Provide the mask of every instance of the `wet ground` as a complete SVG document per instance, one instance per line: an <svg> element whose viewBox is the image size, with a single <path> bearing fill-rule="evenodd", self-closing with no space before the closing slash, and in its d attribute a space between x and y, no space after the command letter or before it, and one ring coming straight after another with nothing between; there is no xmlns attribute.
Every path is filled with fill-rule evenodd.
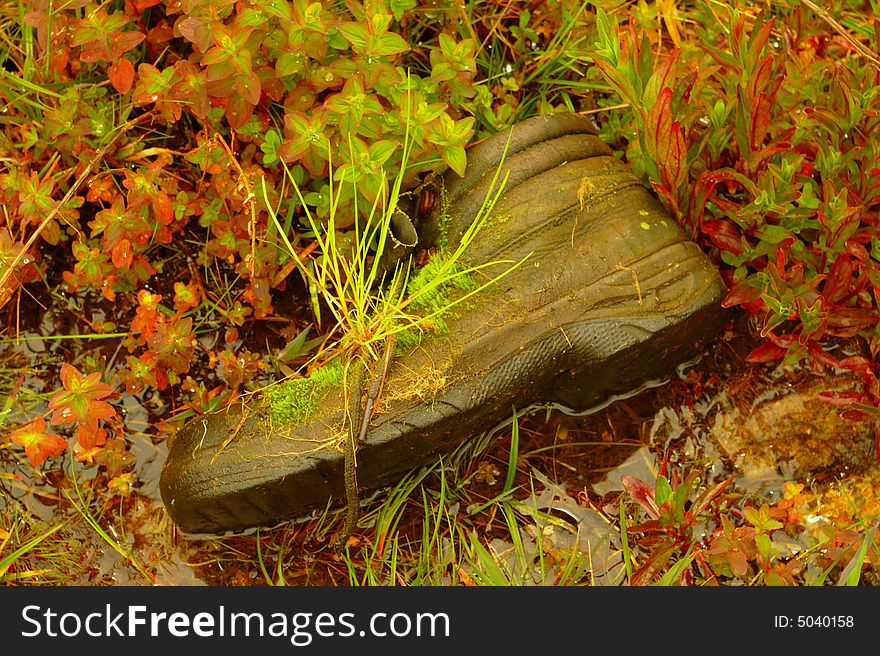
<svg viewBox="0 0 880 656"><path fill-rule="evenodd" d="M829 523L859 514L862 520L880 516L873 426L840 418L840 408L818 398L821 391L853 389L858 382L842 374L821 375L745 365L744 356L753 346L744 324L720 337L699 359L681 366L669 379L651 382L638 392L577 416L552 407L533 411L518 421L515 508L526 520L513 543L503 524L491 516L481 527L491 554L514 570L531 551L588 554L595 584L620 582L620 533L616 523L624 474L653 483L663 460L682 471L699 470L707 486L734 476L733 492L757 505L778 502L787 481L802 485L806 530L799 539L802 548ZM166 517L158 491L158 476L165 457L165 442L149 429L168 408L166 401L154 394L145 398L127 397L125 419L135 460L136 483L127 495L107 495L106 478L94 465L73 464L68 456L36 473L17 449L0 448L0 515L5 527L30 526L31 532L64 523L46 552L36 549L26 563L31 571L46 570L32 581L80 584L250 585L281 579L290 584L349 584L347 567L329 548L336 518L292 522L268 532L219 539L193 539L179 534ZM112 357L113 344L35 340L4 344L4 370L19 372L17 408L39 408L41 386L62 361L86 356L85 346L105 357ZM476 440L463 469L468 499L489 501L503 489L511 446L511 426ZM398 531L418 539L424 511L417 502L401 515ZM58 334L60 328L49 317L40 328L42 335ZM362 546L376 538L368 525L359 539ZM377 507L384 498L380 492L372 503Z"/></svg>

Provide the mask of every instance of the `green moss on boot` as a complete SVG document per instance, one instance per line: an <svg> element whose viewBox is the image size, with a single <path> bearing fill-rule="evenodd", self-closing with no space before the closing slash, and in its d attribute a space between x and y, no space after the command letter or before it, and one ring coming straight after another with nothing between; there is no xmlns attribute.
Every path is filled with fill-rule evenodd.
<svg viewBox="0 0 880 656"><path fill-rule="evenodd" d="M334 361L316 370L306 377L283 382L266 390L265 394L269 401L269 415L273 423L295 426L304 423L317 412L320 402L329 390L342 384L344 376L344 368L341 363Z"/></svg>

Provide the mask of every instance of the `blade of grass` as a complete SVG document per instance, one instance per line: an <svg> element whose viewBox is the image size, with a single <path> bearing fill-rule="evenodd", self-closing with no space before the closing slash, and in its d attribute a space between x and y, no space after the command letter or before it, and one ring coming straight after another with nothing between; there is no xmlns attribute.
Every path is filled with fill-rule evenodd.
<svg viewBox="0 0 880 656"><path fill-rule="evenodd" d="M626 572L627 580L631 580L633 575L633 558L628 541L627 521L623 497L621 496L619 502L619 515L621 542L622 556Z"/></svg>
<svg viewBox="0 0 880 656"><path fill-rule="evenodd" d="M17 549L0 560L0 581L3 581L9 569L17 560L25 555L62 528L66 524L62 523L28 541ZM12 532L9 533L0 545L0 551L1 553L11 538Z"/></svg>
<svg viewBox="0 0 880 656"><path fill-rule="evenodd" d="M657 586L674 586L679 585L683 572L689 567L695 556L690 548L687 553L670 567L656 583Z"/></svg>
<svg viewBox="0 0 880 656"><path fill-rule="evenodd" d="M519 427L517 410L513 408L513 419L511 425L511 434L510 447L507 470L504 485L502 489L502 494L508 494L512 492L515 479L519 453Z"/></svg>
<svg viewBox="0 0 880 656"><path fill-rule="evenodd" d="M871 529L865 533L860 546L856 553L843 569L838 580L838 585L844 585L850 587L854 587L858 586L861 578L862 570L867 552L869 546L873 544L876 531L880 520L876 521Z"/></svg>
<svg viewBox="0 0 880 656"><path fill-rule="evenodd" d="M475 581L483 585L509 586L510 582L509 578L499 565L494 557L482 544L479 537L474 531L468 535L469 539L469 544L474 556L473 562L470 564L475 568L471 575Z"/></svg>
<svg viewBox="0 0 880 656"><path fill-rule="evenodd" d="M157 583L155 576L142 567L134 557L131 552L125 549L101 527L99 523L89 510L88 503L83 497L74 468L70 467L70 475L74 485L77 501L74 500L66 490L63 491L66 498L94 531L115 551L127 562L131 564L144 578L153 584Z"/></svg>

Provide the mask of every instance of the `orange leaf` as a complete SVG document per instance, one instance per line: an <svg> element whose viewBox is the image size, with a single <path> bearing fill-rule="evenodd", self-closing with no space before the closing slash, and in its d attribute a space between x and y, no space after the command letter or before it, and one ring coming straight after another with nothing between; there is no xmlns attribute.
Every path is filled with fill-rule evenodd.
<svg viewBox="0 0 880 656"><path fill-rule="evenodd" d="M95 429L86 425L79 425L77 428L77 439L79 445L82 449L87 450L104 445L107 438L107 431L102 428Z"/></svg>
<svg viewBox="0 0 880 656"><path fill-rule="evenodd" d="M115 244L111 250L111 258L114 265L119 269L123 271L127 271L131 264L133 257L132 247L129 239L122 239Z"/></svg>
<svg viewBox="0 0 880 656"><path fill-rule="evenodd" d="M131 88L133 83L135 72L132 63L126 59L122 58L108 66L108 78L116 90L121 94L126 94Z"/></svg>
<svg viewBox="0 0 880 656"><path fill-rule="evenodd" d="M64 388L56 392L49 401L49 406L54 412L50 420L53 424L73 422L87 425L97 431L97 420L113 417L116 413L115 409L102 399L113 394L112 387L100 380L101 372L94 372L85 376L69 363L64 363L59 374Z"/></svg>
<svg viewBox="0 0 880 656"><path fill-rule="evenodd" d="M67 441L60 436L46 432L46 422L44 418L38 417L9 435L12 442L24 447L28 459L35 466L39 466L48 458L58 455L66 449Z"/></svg>

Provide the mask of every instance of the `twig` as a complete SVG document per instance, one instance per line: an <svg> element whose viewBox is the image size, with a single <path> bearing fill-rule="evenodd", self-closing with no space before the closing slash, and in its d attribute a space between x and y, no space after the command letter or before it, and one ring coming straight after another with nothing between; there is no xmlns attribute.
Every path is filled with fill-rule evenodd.
<svg viewBox="0 0 880 656"><path fill-rule="evenodd" d="M475 46L479 45L479 40L477 35L465 10L464 4L461 0L457 0L454 4L461 21L467 29L471 39L474 41Z"/></svg>
<svg viewBox="0 0 880 656"><path fill-rule="evenodd" d="M815 4L810 0L801 0L802 3L814 12L844 38L844 40L863 56L880 69L880 59L865 46L857 40L824 9Z"/></svg>
<svg viewBox="0 0 880 656"><path fill-rule="evenodd" d="M581 116L582 115L586 116L598 113L626 108L631 105L628 103L622 103L607 107L596 108L588 110L585 110L578 112Z"/></svg>
<svg viewBox="0 0 880 656"><path fill-rule="evenodd" d="M347 393L347 410L349 430L345 439L344 450L344 478L347 507L344 527L336 542L337 548L341 549L345 547L346 543L356 527L359 510L359 494L356 471L356 442L357 438L356 427L362 423L360 406L364 379L364 364L360 358L354 357L349 368L349 373L352 377L351 383L345 386Z"/></svg>
<svg viewBox="0 0 880 656"><path fill-rule="evenodd" d="M616 270L621 271L628 271L632 274L633 281L637 294L638 299L638 303L640 306L643 305L643 298L641 290L641 286L638 277L637 272L631 267L624 265L621 263L617 263L615 266Z"/></svg>
<svg viewBox="0 0 880 656"><path fill-rule="evenodd" d="M356 450L358 445L366 440L369 425L376 402L379 397L393 355L396 335L392 334L386 340L384 352L370 386L362 413L360 411L361 392L364 380L364 368L360 359L355 359L356 372L349 400L349 416L351 420L351 431L346 440L344 469L347 503L346 521L338 542L339 547L344 547L357 525L360 501L357 480ZM354 432L357 425L360 430Z"/></svg>

